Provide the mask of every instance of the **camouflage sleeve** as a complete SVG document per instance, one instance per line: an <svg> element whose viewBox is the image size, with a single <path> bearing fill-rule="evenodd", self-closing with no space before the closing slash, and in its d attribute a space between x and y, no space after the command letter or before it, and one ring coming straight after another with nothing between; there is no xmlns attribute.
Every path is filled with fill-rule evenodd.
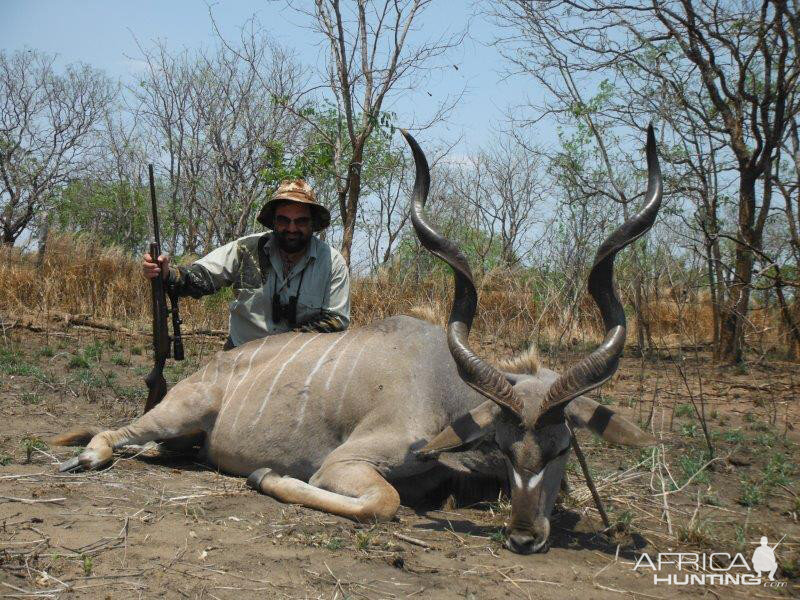
<svg viewBox="0 0 800 600"><path fill-rule="evenodd" d="M203 296L212 294L223 286L217 286L214 279L205 267L201 265L194 264L187 267L170 267L170 271L168 281L168 285L177 291L179 297L190 296L197 299Z"/></svg>
<svg viewBox="0 0 800 600"><path fill-rule="evenodd" d="M167 282L181 296L189 296L196 298L211 294L226 286L230 285L234 282L239 264L238 251L238 245L235 240L211 252L188 267L170 267L169 276Z"/></svg>
<svg viewBox="0 0 800 600"><path fill-rule="evenodd" d="M294 331L311 332L332 332L341 331L347 328L347 324L341 316L335 313L327 311L322 311L319 316L310 321L304 323L296 327Z"/></svg>

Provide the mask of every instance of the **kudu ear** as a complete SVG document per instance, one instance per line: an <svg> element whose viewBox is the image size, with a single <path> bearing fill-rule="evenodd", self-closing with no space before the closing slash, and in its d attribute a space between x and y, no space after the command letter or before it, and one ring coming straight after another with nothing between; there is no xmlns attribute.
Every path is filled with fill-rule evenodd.
<svg viewBox="0 0 800 600"><path fill-rule="evenodd" d="M651 446L656 444L655 438L612 410L586 397L580 396L570 402L563 411L573 425L588 429L609 442L628 446L639 447Z"/></svg>
<svg viewBox="0 0 800 600"><path fill-rule="evenodd" d="M427 444L416 453L422 457L430 457L441 452L455 450L470 443L486 434L488 429L493 423L500 409L492 400L487 400L472 410L456 419L438 434Z"/></svg>

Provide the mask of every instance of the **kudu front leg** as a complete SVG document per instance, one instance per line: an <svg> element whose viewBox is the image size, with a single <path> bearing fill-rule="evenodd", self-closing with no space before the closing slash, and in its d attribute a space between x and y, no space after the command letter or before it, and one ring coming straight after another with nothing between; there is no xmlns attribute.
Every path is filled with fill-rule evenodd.
<svg viewBox="0 0 800 600"><path fill-rule="evenodd" d="M105 430L93 436L81 454L61 464L58 468L60 472L101 469L112 461L114 449L127 445L184 438L207 431L216 414L215 404L207 389L197 385L180 387L176 386L164 400L150 411L128 425L115 430ZM81 443L83 432L78 431L56 437L51 442L55 445L75 445Z"/></svg>
<svg viewBox="0 0 800 600"><path fill-rule="evenodd" d="M363 523L392 520L400 503L399 493L370 464L353 462L323 466L307 483L295 478L279 476L267 468L259 469L251 474L247 481L249 486L282 502L296 504L344 517Z"/></svg>

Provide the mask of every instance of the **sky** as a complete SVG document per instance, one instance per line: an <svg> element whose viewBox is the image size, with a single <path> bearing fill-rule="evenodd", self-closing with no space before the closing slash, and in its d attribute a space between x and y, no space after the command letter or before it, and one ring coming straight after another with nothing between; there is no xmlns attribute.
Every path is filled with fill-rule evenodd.
<svg viewBox="0 0 800 600"><path fill-rule="evenodd" d="M141 66L141 54L136 41L148 48L157 40L163 40L171 50L213 48L218 42L209 14L210 9L224 37L232 41L238 38L239 28L255 15L273 39L293 50L299 61L311 67L323 65L324 55L318 35L308 30L306 18L287 8L282 0L233 0L208 3L198 0L141 0L134 2L87 0L1 0L0 5L0 38L4 50L31 48L57 54L62 63L85 62L124 82L132 82ZM390 109L398 113L398 125L426 120L435 110L437 101L448 95L457 95L463 88L465 95L446 121L423 135L441 144L458 143L452 155L469 154L473 148L490 141L496 129L504 125L506 111L532 93L532 82L521 77L504 78L505 63L491 42L500 32L468 2L457 0L439 0L426 10L416 35L420 38L434 39L448 31L454 33L469 27L469 35L460 46L449 53L447 62L453 64L426 89L412 90Z"/></svg>

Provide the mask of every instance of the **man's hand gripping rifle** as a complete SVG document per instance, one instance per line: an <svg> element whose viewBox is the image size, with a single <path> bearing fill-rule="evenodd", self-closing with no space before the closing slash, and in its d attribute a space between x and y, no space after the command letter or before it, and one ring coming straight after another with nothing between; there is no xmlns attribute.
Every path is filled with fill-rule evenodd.
<svg viewBox="0 0 800 600"><path fill-rule="evenodd" d="M163 373L166 359L171 356L176 360L184 360L184 351L180 328L182 322L179 316L178 298L176 290L160 276L151 279L153 327L154 367L144 379L149 391L144 411L147 412L159 403L166 395L167 385ZM149 181L152 209L154 241L150 245L149 254L156 261L161 254L161 248L154 180L153 165L149 164ZM169 313L172 317L173 336L170 336L167 321ZM167 294L171 303L168 310L166 299Z"/></svg>

